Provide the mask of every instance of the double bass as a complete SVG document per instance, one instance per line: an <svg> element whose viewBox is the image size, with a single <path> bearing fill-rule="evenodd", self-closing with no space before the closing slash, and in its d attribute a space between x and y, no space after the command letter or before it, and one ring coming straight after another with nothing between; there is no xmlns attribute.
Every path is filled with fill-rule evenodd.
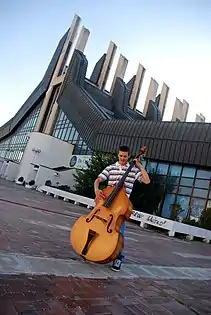
<svg viewBox="0 0 211 315"><path fill-rule="evenodd" d="M120 234L120 229L123 222L129 219L132 212L132 205L125 191L124 182L127 176L136 163L135 159L138 159L146 153L146 147L142 147L139 153L130 164L123 176L115 186L108 186L102 190L105 197L105 199L95 200L95 206L87 216L81 216L77 219L72 228L70 234L70 241L75 252L85 260L101 264L108 263L116 259L122 247L123 240Z"/></svg>

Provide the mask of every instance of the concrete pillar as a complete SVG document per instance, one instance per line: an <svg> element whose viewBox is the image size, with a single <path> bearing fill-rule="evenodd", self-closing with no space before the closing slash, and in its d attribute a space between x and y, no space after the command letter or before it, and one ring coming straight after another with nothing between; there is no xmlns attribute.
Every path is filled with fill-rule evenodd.
<svg viewBox="0 0 211 315"><path fill-rule="evenodd" d="M128 61L124 56L120 54L120 55L116 69L113 80L111 87L110 93L112 93L115 85L116 79L118 77L122 79L123 79L125 74L128 63Z"/></svg>
<svg viewBox="0 0 211 315"><path fill-rule="evenodd" d="M139 63L138 67L135 80L133 85L131 95L130 94L129 105L134 111L137 105L138 100L140 92L144 77L146 69L140 64Z"/></svg>
<svg viewBox="0 0 211 315"><path fill-rule="evenodd" d="M186 121L187 116L189 107L189 105L184 99L182 103L177 97L176 99L172 116L172 121L176 121L178 120L183 122Z"/></svg>
<svg viewBox="0 0 211 315"><path fill-rule="evenodd" d="M155 101L155 100L157 93L158 87L158 83L152 78L151 78L147 94L144 106L143 113L145 117L148 109L149 102L150 100Z"/></svg>
<svg viewBox="0 0 211 315"><path fill-rule="evenodd" d="M204 123L205 121L205 116L201 113L197 114L196 115L195 122L200 122Z"/></svg>
<svg viewBox="0 0 211 315"><path fill-rule="evenodd" d="M46 125L44 132L47 134L52 134L54 126L55 121L57 118L59 110L59 107L57 102L55 102L52 107L52 109ZM83 53L87 44L90 33L90 31L86 28L83 26L82 28L76 44L75 48ZM61 85L62 87L62 84Z"/></svg>
<svg viewBox="0 0 211 315"><path fill-rule="evenodd" d="M97 84L100 89L104 90L105 86L107 82L108 76L113 62L117 47L112 41L110 41L106 56L106 58L102 68L102 70L99 77Z"/></svg>
<svg viewBox="0 0 211 315"><path fill-rule="evenodd" d="M183 98L183 113L184 121L186 121L188 113L189 107L189 103L185 100Z"/></svg>
<svg viewBox="0 0 211 315"><path fill-rule="evenodd" d="M42 105L40 112L34 131L35 131L39 132L41 128L42 124L45 114L52 92L54 84L54 82L58 75L65 56L66 50L68 49L68 45L73 43L77 34L81 19L79 16L75 15L70 28L69 29L66 40L63 47L62 51L60 55L55 69L52 78L47 92Z"/></svg>
<svg viewBox="0 0 211 315"><path fill-rule="evenodd" d="M182 102L177 98L176 98L174 107L172 117L172 121L180 120L182 108Z"/></svg>
<svg viewBox="0 0 211 315"><path fill-rule="evenodd" d="M83 53L85 49L86 45L87 44L90 33L90 31L86 28L83 26L80 33L79 37L76 44L75 49L76 49L82 52Z"/></svg>
<svg viewBox="0 0 211 315"><path fill-rule="evenodd" d="M169 88L164 82L162 88L160 96L160 98L159 102L158 107L161 113L161 114L162 119L165 111L168 95L169 93Z"/></svg>
<svg viewBox="0 0 211 315"><path fill-rule="evenodd" d="M53 105L52 110L49 117L47 124L44 131L46 134L51 135L53 131L55 121L57 118L59 110L59 106L57 102L56 101Z"/></svg>

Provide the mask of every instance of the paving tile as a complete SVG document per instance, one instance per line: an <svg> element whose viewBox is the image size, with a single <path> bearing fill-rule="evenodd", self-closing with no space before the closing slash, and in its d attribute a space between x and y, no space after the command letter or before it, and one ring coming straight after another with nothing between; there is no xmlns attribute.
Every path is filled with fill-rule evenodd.
<svg viewBox="0 0 211 315"><path fill-rule="evenodd" d="M0 315L18 315L17 311L14 306L12 302L13 301L9 299L7 300L0 299Z"/></svg>
<svg viewBox="0 0 211 315"><path fill-rule="evenodd" d="M174 300L172 300L172 301L164 303L162 305L166 310L172 312L173 314L188 315L193 315L193 314L192 310L189 309L183 305Z"/></svg>
<svg viewBox="0 0 211 315"><path fill-rule="evenodd" d="M126 309L131 313L129 314L138 315L149 315L154 314L153 310L148 306L148 307L144 305L138 304L140 305L134 305L126 306Z"/></svg>

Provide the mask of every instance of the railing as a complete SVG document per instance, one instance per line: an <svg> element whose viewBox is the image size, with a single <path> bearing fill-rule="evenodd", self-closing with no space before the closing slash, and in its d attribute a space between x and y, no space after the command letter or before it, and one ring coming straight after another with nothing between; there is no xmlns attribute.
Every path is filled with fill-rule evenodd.
<svg viewBox="0 0 211 315"><path fill-rule="evenodd" d="M133 210L131 217L132 220L139 221L140 223L140 227L145 228L149 225L155 226L168 231L168 235L172 237L174 237L176 232L177 233L178 233L186 235L188 240L193 240L195 236L196 237L202 238L204 242L209 243L211 239L211 231L201 228L182 223L170 220L166 218L160 217L153 215Z"/></svg>
<svg viewBox="0 0 211 315"><path fill-rule="evenodd" d="M55 197L53 198L62 197L64 201L74 201L75 204L79 205L83 205L87 206L88 209L90 209L94 207L94 201L93 199L78 195L68 192L55 188L48 186L42 185L44 186L40 186L37 190L41 192L45 192L48 195L52 195Z"/></svg>
<svg viewBox="0 0 211 315"><path fill-rule="evenodd" d="M196 237L202 238L204 242L209 243L211 239L211 231L182 223L174 221L164 218L134 210L133 210L132 214L130 218L132 220L140 222L140 227L145 228L149 225L161 228L168 231L168 236L174 237L176 232L178 233L186 235L188 240L192 240ZM82 196L64 191L48 186L42 185L37 190L41 192L48 194L46 195L51 195L55 198L61 197L65 201L72 201L76 204L85 206L89 209L92 209L94 206L94 201L93 199Z"/></svg>

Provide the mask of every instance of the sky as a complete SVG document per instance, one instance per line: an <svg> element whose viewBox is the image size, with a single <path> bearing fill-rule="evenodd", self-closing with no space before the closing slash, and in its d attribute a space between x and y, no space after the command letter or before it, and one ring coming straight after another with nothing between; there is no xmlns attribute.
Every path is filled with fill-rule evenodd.
<svg viewBox="0 0 211 315"><path fill-rule="evenodd" d="M170 121L176 97L181 100L185 99L190 105L187 121L194 121L196 114L201 112L206 118L206 122L211 122L211 101L210 94L211 84L210 80L211 68L211 0L133 0L129 1L109 0L104 1L96 0L33 0L0 0L0 37L1 41L0 58L1 69L0 82L0 126L13 117L42 78L59 41L70 25L75 14L81 17L81 26L87 27L90 31L90 37L84 53L88 60L87 78L89 78L96 62L107 50L110 39L117 44L117 50L106 88L110 88L117 63L120 54L124 55L129 61L125 76L126 83L135 74L139 63L145 67L146 72L137 107L139 110L143 110L144 103L151 76L159 83L158 94L164 81L170 88L164 119Z"/></svg>

